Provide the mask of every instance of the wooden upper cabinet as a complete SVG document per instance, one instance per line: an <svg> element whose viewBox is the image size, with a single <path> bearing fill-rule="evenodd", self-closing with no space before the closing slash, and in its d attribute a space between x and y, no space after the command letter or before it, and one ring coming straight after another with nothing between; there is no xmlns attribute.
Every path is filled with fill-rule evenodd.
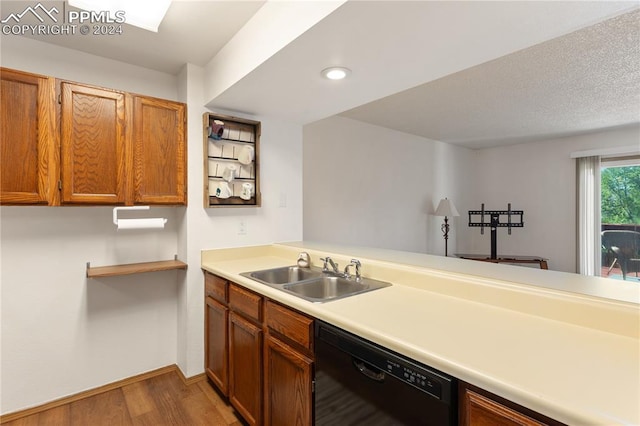
<svg viewBox="0 0 640 426"><path fill-rule="evenodd" d="M1 80L0 99L0 204L47 204L55 194L54 190L57 180L55 164L55 80L47 77L1 68L0 73Z"/></svg>
<svg viewBox="0 0 640 426"><path fill-rule="evenodd" d="M130 174L127 166L128 148L126 135L125 94L120 92L77 84L61 82L61 151L62 203L109 204L125 204L127 191L126 178Z"/></svg>
<svg viewBox="0 0 640 426"><path fill-rule="evenodd" d="M186 155L186 104L97 87L8 69L0 68L1 83L0 102L0 204L39 204L130 205L137 204L186 205L187 160Z"/></svg>
<svg viewBox="0 0 640 426"><path fill-rule="evenodd" d="M185 104L159 99L140 96L135 96L133 102L134 187L134 202L140 204L186 204L186 139L185 132L186 110Z"/></svg>

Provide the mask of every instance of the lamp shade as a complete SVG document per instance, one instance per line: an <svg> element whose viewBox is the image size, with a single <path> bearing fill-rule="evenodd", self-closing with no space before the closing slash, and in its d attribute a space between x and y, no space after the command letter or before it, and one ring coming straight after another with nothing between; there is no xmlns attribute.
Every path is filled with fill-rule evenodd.
<svg viewBox="0 0 640 426"><path fill-rule="evenodd" d="M441 199L435 212L435 216L448 216L453 217L460 216L455 206L452 201L447 198L443 198L445 199Z"/></svg>

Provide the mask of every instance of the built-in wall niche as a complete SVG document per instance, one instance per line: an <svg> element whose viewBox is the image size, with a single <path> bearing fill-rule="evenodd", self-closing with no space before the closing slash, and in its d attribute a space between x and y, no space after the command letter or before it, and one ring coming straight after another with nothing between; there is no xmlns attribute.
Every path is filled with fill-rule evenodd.
<svg viewBox="0 0 640 426"><path fill-rule="evenodd" d="M203 117L204 131L205 182L204 201L205 207L239 206L260 206L259 145L261 130L261 122L213 113L205 113Z"/></svg>

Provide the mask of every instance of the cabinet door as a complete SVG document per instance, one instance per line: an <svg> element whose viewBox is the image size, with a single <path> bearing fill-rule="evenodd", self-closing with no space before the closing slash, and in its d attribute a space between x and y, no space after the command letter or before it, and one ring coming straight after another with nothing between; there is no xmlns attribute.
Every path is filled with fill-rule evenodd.
<svg viewBox="0 0 640 426"><path fill-rule="evenodd" d="M228 308L210 297L206 297L205 325L205 370L207 375L224 395L228 396Z"/></svg>
<svg viewBox="0 0 640 426"><path fill-rule="evenodd" d="M62 203L119 204L124 203L127 189L126 176L130 174L127 168L126 160L129 156L125 133L125 95L119 92L62 82L61 87L61 136L62 178Z"/></svg>
<svg viewBox="0 0 640 426"><path fill-rule="evenodd" d="M134 202L146 204L186 204L186 159L185 126L186 108L184 104L159 99L136 96L134 100L133 125L134 153L134 169L135 181Z"/></svg>
<svg viewBox="0 0 640 426"><path fill-rule="evenodd" d="M54 122L55 113L54 88L55 80L47 77L14 71L2 68L0 72L1 78L0 101L0 157L2 161L0 169L0 204L46 204L55 193L56 184Z"/></svg>
<svg viewBox="0 0 640 426"><path fill-rule="evenodd" d="M510 402L508 407L503 401L499 401L488 395L481 394L470 389L464 388L461 393L460 404L460 420L459 424L465 426L530 426L559 425L560 423L524 408L519 408L514 404ZM541 417L539 421L532 417Z"/></svg>
<svg viewBox="0 0 640 426"><path fill-rule="evenodd" d="M295 351L272 336L268 336L265 351L265 425L295 425L304 426L312 424L312 416L313 396L312 391L313 361L300 353Z"/></svg>
<svg viewBox="0 0 640 426"><path fill-rule="evenodd" d="M229 398L232 404L250 425L257 425L262 423L261 417L262 375L262 330L233 311L230 313L229 332Z"/></svg>

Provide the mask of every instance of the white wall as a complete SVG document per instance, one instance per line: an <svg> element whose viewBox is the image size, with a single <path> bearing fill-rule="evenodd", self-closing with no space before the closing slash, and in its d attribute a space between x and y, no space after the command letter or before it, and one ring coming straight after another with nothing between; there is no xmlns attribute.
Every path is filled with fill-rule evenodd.
<svg viewBox="0 0 640 426"><path fill-rule="evenodd" d="M432 216L441 198L449 197L461 213L467 209L472 195L471 188L474 166L474 153L470 150L341 117L337 116L304 126L304 239L439 254L444 254L444 242L440 228L444 218ZM453 218L449 243L449 254L459 250L466 251L465 240L458 235L465 232L464 217Z"/></svg>
<svg viewBox="0 0 640 426"><path fill-rule="evenodd" d="M188 207L151 208L151 214L160 214L170 219L164 231L117 232L111 222L111 209L106 207L0 207L2 310L0 412L5 414L40 404L177 362L186 376L203 373L203 280L200 268L200 250L207 248L261 244L302 239L302 127L261 117L247 117L262 121L261 160L262 207L203 209L203 69L188 65L177 77L18 37L4 37L2 41L2 66L163 98L180 100L188 103ZM173 258L175 253L190 266L186 272L164 272L86 280L84 264L103 265ZM237 235L240 220L246 225L246 235Z"/></svg>
<svg viewBox="0 0 640 426"><path fill-rule="evenodd" d="M112 209L104 207L1 207L0 211L2 308L1 315L1 401L3 414L45 402L174 363L176 350L176 272L144 274L110 278L86 279L86 262L96 266L173 258L176 253L176 208L151 209L152 213L168 218L167 228L162 231L117 231L112 223Z"/></svg>
<svg viewBox="0 0 640 426"><path fill-rule="evenodd" d="M498 229L497 248L499 253L543 256L549 258L549 269L576 273L576 161L569 156L574 151L621 146L640 146L640 126L630 126L601 132L488 149L477 150L473 210L479 210L483 201L487 209L497 210L506 209L509 202L514 210L524 210L524 228L514 228L510 237L505 228ZM490 253L490 233L487 228L483 237L478 229L472 233L473 253Z"/></svg>
<svg viewBox="0 0 640 426"><path fill-rule="evenodd" d="M29 72L38 73L68 80L173 100L177 100L176 76L156 71L53 45L18 36L3 36L1 40L1 63L3 67L17 69Z"/></svg>
<svg viewBox="0 0 640 426"><path fill-rule="evenodd" d="M202 273L199 268L201 249L267 244L277 241L296 241L302 239L302 127L264 117L249 116L230 111L218 110L213 112L260 121L262 126L260 145L260 178L262 201L262 207L203 208L204 179L203 146L203 113L208 111L203 106L203 81L204 69L193 65L187 65L180 74L181 94L189 105L188 131L189 135L188 157L189 167L189 206L181 223L180 248L190 266L180 286L179 340L178 364L187 377L203 372L204 362L203 317L204 294ZM247 233L239 234L241 221Z"/></svg>
<svg viewBox="0 0 640 426"><path fill-rule="evenodd" d="M439 199L446 196L453 200L462 216L453 219L449 252L490 253L490 228L481 235L480 229L468 227L468 210L480 210L482 202L488 210L506 210L509 202L513 210L524 210L524 228L512 228L512 234L508 235L506 228L498 228L497 248L499 254L534 255L549 258L549 269L570 272L576 272L575 242L576 238L576 165L570 154L576 151L602 148L640 146L640 126L631 126L582 135L479 150L469 150L336 116L304 127L304 239L423 252L441 255L443 246L440 228L442 218L430 216Z"/></svg>
<svg viewBox="0 0 640 426"><path fill-rule="evenodd" d="M112 209L105 207L1 207L0 211L2 255L1 285L2 289L1 412L8 413L174 363L177 349L177 271L88 280L85 276L86 261L96 266L170 259L177 253L177 219L179 208L152 208L149 216L161 215L169 219L166 229L159 231L117 231L112 223ZM1 66L160 97L176 98L176 77L19 37L3 37Z"/></svg>

